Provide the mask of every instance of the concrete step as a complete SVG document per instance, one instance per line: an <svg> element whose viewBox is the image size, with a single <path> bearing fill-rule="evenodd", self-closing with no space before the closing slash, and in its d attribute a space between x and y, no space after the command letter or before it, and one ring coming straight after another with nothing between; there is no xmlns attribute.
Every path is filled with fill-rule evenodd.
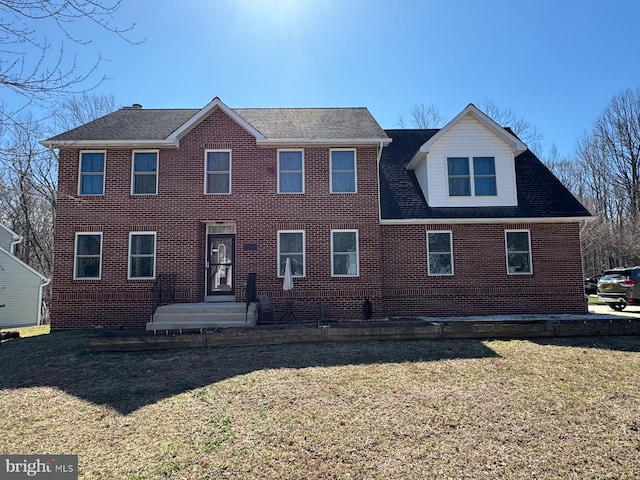
<svg viewBox="0 0 640 480"><path fill-rule="evenodd" d="M255 304L250 305L247 312L246 303L234 302L219 303L175 304L160 306L156 311L151 322L146 325L146 330L173 330L219 328L247 326L255 325L257 318L257 308Z"/></svg>

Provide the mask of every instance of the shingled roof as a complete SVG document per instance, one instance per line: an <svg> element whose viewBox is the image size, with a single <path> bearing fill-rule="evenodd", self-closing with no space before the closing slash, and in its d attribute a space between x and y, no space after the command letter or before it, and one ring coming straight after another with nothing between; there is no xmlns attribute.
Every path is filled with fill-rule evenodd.
<svg viewBox="0 0 640 480"><path fill-rule="evenodd" d="M384 148L381 158L380 171L380 188L381 216L382 220L448 220L473 219L546 218L587 217L591 215L568 190L529 149L515 158L516 179L518 194L518 206L504 207L430 207L425 198L413 170L407 170L407 166L422 144L438 132L438 129L424 129L404 130L386 130L387 135L393 139L392 143Z"/></svg>
<svg viewBox="0 0 640 480"><path fill-rule="evenodd" d="M370 113L367 108L249 108L229 109L264 136L263 142L285 140L358 140L373 141L388 140L387 135ZM172 134L203 113L203 109L147 109L126 107L78 127L45 140L44 144L57 145L72 142L103 142L112 144L116 142L162 142L170 139ZM229 108L218 102L222 109Z"/></svg>

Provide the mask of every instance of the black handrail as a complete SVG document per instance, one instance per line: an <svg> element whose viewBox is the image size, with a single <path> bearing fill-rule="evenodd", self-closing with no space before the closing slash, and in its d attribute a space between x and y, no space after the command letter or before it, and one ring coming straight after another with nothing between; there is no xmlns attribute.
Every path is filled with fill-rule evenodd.
<svg viewBox="0 0 640 480"><path fill-rule="evenodd" d="M158 274L151 289L151 316L153 316L157 308L162 305L176 302L176 280L177 274L172 273L170 274Z"/></svg>

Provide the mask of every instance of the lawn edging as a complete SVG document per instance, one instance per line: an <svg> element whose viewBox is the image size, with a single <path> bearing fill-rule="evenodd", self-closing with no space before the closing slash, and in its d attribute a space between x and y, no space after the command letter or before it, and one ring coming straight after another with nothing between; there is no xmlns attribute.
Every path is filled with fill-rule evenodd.
<svg viewBox="0 0 640 480"><path fill-rule="evenodd" d="M398 322L340 322L322 325L285 325L242 328L219 328L212 331L179 334L175 332L169 332L165 335L106 335L86 340L86 349L93 352L106 351L133 351L278 344L365 341L445 339L501 339L584 336L640 335L640 318L606 318L604 319L571 320L455 321L427 321L415 319Z"/></svg>

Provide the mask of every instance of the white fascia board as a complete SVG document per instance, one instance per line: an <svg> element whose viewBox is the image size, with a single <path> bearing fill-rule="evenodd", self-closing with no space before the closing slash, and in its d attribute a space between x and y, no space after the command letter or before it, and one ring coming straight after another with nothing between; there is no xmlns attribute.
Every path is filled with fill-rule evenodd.
<svg viewBox="0 0 640 480"><path fill-rule="evenodd" d="M264 139L264 136L241 116L226 105L217 97L216 97L204 107L165 139L172 141L177 145L179 144L179 139L196 126L206 117L217 108L219 108L246 130L255 137L257 141Z"/></svg>
<svg viewBox="0 0 640 480"><path fill-rule="evenodd" d="M426 158L427 154L427 153L422 151L418 151L411 160L408 164L406 168L408 170L413 170L418 166L420 162Z"/></svg>
<svg viewBox="0 0 640 480"><path fill-rule="evenodd" d="M578 217L531 217L509 218L448 218L426 219L380 219L380 225L411 225L434 224L510 224L533 223L575 223L588 222L594 220L594 216L582 216Z"/></svg>
<svg viewBox="0 0 640 480"><path fill-rule="evenodd" d="M177 143L165 140L65 140L63 141L43 141L38 142L45 147L52 148L68 147L87 148L111 148L115 147L132 148L177 148Z"/></svg>
<svg viewBox="0 0 640 480"><path fill-rule="evenodd" d="M463 118L467 115L471 115L476 120L512 147L512 151L517 155L527 150L527 145L510 133L484 113L472 104L470 104L464 109L427 141L421 146L419 151L425 154L429 153L431 145L435 142Z"/></svg>
<svg viewBox="0 0 640 480"><path fill-rule="evenodd" d="M322 146L326 145L331 146L339 145L343 146L366 145L373 145L378 146L382 143L385 146L392 142L392 138L363 138L315 139L291 139L293 138L277 139L270 138L268 139L258 140L257 143L260 146L303 146L307 145L312 146Z"/></svg>
<svg viewBox="0 0 640 480"><path fill-rule="evenodd" d="M25 269L29 271L35 275L40 278L42 283L49 283L51 280L44 276L27 264L14 255L13 255L5 249L0 246L0 253L4 254L11 260L22 266Z"/></svg>

